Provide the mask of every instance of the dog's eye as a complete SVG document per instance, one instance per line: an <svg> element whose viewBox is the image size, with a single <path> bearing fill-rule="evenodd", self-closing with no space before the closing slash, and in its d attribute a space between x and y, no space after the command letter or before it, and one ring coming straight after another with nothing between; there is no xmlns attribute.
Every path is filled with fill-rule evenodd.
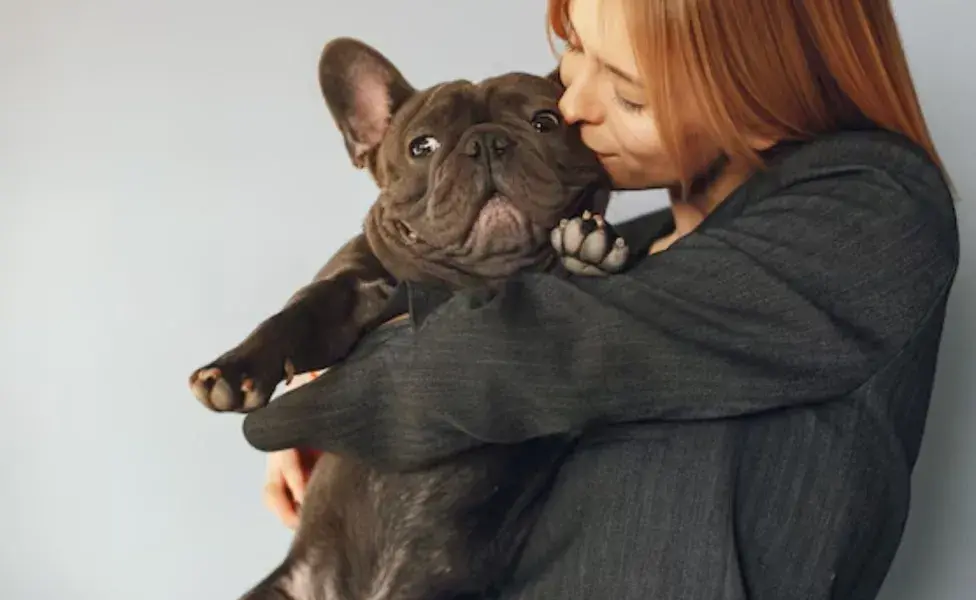
<svg viewBox="0 0 976 600"><path fill-rule="evenodd" d="M409 150L412 157L416 158L420 158L428 156L432 154L440 147L440 143L434 136L425 135L413 139L409 144Z"/></svg>
<svg viewBox="0 0 976 600"><path fill-rule="evenodd" d="M560 125L561 121L558 115L554 112L550 110L540 110L533 115L531 122L537 132L544 133L557 129Z"/></svg>

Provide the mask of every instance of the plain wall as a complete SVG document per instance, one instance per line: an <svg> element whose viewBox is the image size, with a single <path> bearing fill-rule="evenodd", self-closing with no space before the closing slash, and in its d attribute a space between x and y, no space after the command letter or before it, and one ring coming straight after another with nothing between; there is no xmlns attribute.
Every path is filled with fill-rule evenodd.
<svg viewBox="0 0 976 600"><path fill-rule="evenodd" d="M392 0L255 2L223 0L2 0L0 7L0 471L0 598L12 600L234 599L282 557L291 535L260 502L265 457L247 446L240 433L240 416L210 414L194 401L185 382L192 369L234 344L280 305L356 230L375 191L366 174L353 170L318 92L315 63L325 40L350 34L377 45L420 87L448 78L477 78L512 69L545 73L555 64L544 35L544 1L456 0L428 3L437 19L420 18L427 4ZM976 596L976 461L973 341L976 329L974 254L976 171L971 163L976 87L971 69L976 58L971 29L976 9L970 0L897 0L896 7L931 127L958 185L964 261L953 296L930 423L915 478L914 504L904 543L883 595L884 600L968 600ZM660 206L659 194L631 194L614 201L612 221Z"/></svg>

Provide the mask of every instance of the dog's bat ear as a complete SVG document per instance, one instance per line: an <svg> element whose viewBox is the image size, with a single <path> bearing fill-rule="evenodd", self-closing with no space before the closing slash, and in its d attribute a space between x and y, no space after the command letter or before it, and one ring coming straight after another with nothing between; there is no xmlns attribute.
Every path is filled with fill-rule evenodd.
<svg viewBox="0 0 976 600"><path fill-rule="evenodd" d="M364 168L387 133L393 115L416 91L390 61L374 48L358 40L350 38L338 38L327 43L322 52L319 64L319 81L322 93L329 110L344 139L345 146L354 165L358 168Z"/></svg>

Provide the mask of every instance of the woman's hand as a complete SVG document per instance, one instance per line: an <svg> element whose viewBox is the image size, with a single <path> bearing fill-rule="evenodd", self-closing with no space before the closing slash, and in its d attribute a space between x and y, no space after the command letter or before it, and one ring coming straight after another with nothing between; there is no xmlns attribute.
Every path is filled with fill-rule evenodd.
<svg viewBox="0 0 976 600"><path fill-rule="evenodd" d="M298 526L300 505L303 504L306 487L311 470L322 453L314 450L287 449L271 453L268 458L266 482L263 493L265 504L289 529L294 529Z"/></svg>

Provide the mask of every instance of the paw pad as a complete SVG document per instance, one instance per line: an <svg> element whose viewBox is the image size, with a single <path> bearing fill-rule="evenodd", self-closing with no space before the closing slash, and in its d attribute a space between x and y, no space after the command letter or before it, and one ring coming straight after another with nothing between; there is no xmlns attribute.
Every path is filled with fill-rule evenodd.
<svg viewBox="0 0 976 600"><path fill-rule="evenodd" d="M233 411L238 412L248 412L265 405L270 400L270 393L266 390L270 386L262 385L253 377L246 375L240 368L234 368L230 365L224 365L224 368L213 366L203 368L196 371L189 377L189 385L194 396L205 406L211 410L219 412Z"/></svg>
<svg viewBox="0 0 976 600"><path fill-rule="evenodd" d="M581 216L562 220L551 232L551 243L565 268L574 274L592 276L604 276L621 272L624 268L630 255L630 250L626 243L601 216L585 211Z"/></svg>

